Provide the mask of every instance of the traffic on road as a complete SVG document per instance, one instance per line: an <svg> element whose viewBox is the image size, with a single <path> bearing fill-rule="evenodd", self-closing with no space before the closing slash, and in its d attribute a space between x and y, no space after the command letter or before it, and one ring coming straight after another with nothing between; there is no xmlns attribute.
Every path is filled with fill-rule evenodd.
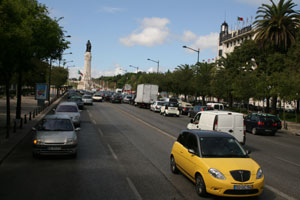
<svg viewBox="0 0 300 200"><path fill-rule="evenodd" d="M61 186L53 188L53 193L59 193L63 184L67 188L80 187L78 191L73 192L73 199L80 199L83 191L88 191L86 199L215 199L219 196L227 197L240 197L249 198L254 196L258 199L297 199L299 195L299 163L298 163L300 140L295 136L283 134L278 127L277 135L246 133L246 125L242 115L228 111L211 110L198 112L194 118L184 115L177 117L167 117L160 115L161 111L155 112L159 102L155 101L147 107L125 102L118 103L111 100L105 100L106 91L98 92L98 97L103 97L103 102L97 99L80 109L76 103L72 101L72 96L86 96L78 91L70 91L65 100L58 105L54 112L48 115L33 129L31 134L22 142L0 167L1 185L14 174L18 175L3 188L5 192L1 194L4 199L12 199L25 194L29 197L36 195L48 194L47 185L55 182ZM233 134L235 127L231 127L232 132L224 128L241 121L241 135L246 138L245 142L241 141ZM36 193L28 194L28 190L34 192L22 178L26 174L39 183L35 188ZM188 124L197 119L202 126L212 124L212 129L206 128L189 128ZM177 104L176 115L179 108L180 100L176 103L173 99L164 99L162 106ZM20 193L10 192L12 184L23 189ZM117 94L122 97L134 96L130 94ZM40 176L45 177L46 181L40 181ZM60 181L56 180L53 176L60 176ZM27 171L21 170L18 166L22 166ZM117 96L112 91L110 96ZM38 168L39 174L34 173Z"/></svg>

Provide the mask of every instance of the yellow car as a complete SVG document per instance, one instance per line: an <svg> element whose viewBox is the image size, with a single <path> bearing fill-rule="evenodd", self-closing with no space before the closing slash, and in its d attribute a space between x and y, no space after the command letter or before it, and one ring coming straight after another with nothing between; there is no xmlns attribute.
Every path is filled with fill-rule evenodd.
<svg viewBox="0 0 300 200"><path fill-rule="evenodd" d="M234 197L242 197L257 196L262 193L264 184L264 176L261 167L252 159L247 155L251 152L246 152L235 138L227 133L211 131L189 130L183 130L173 146L170 158L170 165L172 173L177 173L180 171L195 183L196 191L199 196L204 196L208 193L219 196Z"/></svg>

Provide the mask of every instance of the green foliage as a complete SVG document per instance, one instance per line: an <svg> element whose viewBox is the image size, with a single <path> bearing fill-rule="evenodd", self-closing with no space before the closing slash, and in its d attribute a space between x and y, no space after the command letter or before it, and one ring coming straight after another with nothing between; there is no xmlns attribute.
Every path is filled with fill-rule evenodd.
<svg viewBox="0 0 300 200"><path fill-rule="evenodd" d="M62 67L52 67L51 74L52 79L51 82L56 88L58 88L66 84L68 79L68 70Z"/></svg>
<svg viewBox="0 0 300 200"><path fill-rule="evenodd" d="M293 8L297 5L291 1L293 0L280 0L277 5L271 0L271 5L266 4L262 4L258 9L256 19L254 23L256 28L256 40L261 43L263 47L267 44L270 44L279 51L286 52L291 45L296 42L296 36L297 28L300 24L299 11L295 11Z"/></svg>

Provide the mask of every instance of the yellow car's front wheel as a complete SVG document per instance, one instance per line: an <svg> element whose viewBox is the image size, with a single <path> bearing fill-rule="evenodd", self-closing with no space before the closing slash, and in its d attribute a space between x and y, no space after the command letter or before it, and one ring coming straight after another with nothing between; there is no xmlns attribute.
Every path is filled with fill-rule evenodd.
<svg viewBox="0 0 300 200"><path fill-rule="evenodd" d="M204 197L207 195L206 190L205 182L204 181L201 175L199 174L197 174L195 178L195 187L196 191L199 196Z"/></svg>

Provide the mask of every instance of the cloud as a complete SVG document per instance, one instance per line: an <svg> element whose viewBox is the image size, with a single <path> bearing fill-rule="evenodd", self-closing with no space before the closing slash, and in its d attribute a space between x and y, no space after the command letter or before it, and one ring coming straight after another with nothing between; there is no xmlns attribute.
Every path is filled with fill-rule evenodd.
<svg viewBox="0 0 300 200"><path fill-rule="evenodd" d="M125 10L126 9L115 7L110 7L105 6L101 7L99 11L102 12L113 14L121 12Z"/></svg>
<svg viewBox="0 0 300 200"><path fill-rule="evenodd" d="M197 38L196 34L195 34L191 31L184 31L182 38L183 41L185 42L189 42L195 40Z"/></svg>
<svg viewBox="0 0 300 200"><path fill-rule="evenodd" d="M200 48L201 52L202 51L205 49L211 49L215 51L217 48L219 36L219 33L211 33L208 35L198 36L191 31L184 31L183 35L181 36L181 40L185 42L190 42L191 44L187 46L189 46L194 49L196 49ZM192 51L187 49L187 51Z"/></svg>
<svg viewBox="0 0 300 200"><path fill-rule="evenodd" d="M167 39L170 33L168 27L167 29L167 24L171 23L170 22L167 18L158 18L152 17L154 18L144 18L141 24L137 30L133 31L130 35L126 37L120 38L120 42L125 45L128 46L133 46L138 45L151 47L151 46L163 44Z"/></svg>

